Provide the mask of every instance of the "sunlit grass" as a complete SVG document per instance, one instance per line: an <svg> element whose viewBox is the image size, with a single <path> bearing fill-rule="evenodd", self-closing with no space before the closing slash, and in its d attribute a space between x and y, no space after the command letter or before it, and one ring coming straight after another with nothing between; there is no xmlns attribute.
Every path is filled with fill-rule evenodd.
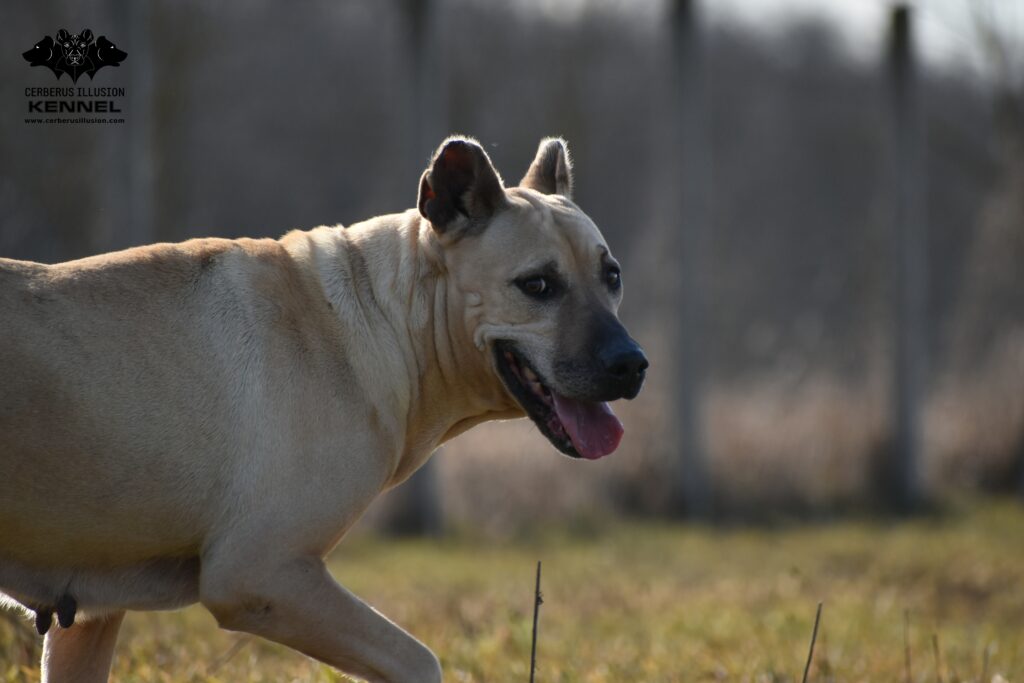
<svg viewBox="0 0 1024 683"><path fill-rule="evenodd" d="M364 536L342 544L331 565L340 581L427 642L441 657L449 681L527 681L535 562L545 561L537 680L546 682L679 681L800 681L817 601L826 603L810 679L818 681L903 681L904 672L903 610L909 610L913 681L938 681L932 639L938 637L943 682L990 679L998 673L1012 681L1024 678L1024 507L1009 503L972 507L960 513L905 522L861 521L765 528L702 528L663 524L617 524L581 536L553 530L527 539L499 542L462 537L440 541L386 541ZM258 639L221 632L205 610L194 608L176 613L129 615L122 632L114 678L123 681L333 681L345 679L303 657ZM38 640L29 628L0 619L0 681L37 681Z"/></svg>

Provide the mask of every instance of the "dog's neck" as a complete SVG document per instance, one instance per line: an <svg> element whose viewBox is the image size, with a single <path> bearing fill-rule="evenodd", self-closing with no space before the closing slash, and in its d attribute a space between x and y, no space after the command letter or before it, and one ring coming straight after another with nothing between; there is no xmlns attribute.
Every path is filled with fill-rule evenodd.
<svg viewBox="0 0 1024 683"><path fill-rule="evenodd" d="M443 250L433 229L414 209L404 213L378 217L346 228L325 228L289 234L281 241L295 258L312 266L333 309L339 316L351 346L345 350L371 403L383 409L380 414L397 417L387 427L401 444L388 486L399 484L420 467L439 445L481 422L523 415L494 373L487 350L477 348L472 337L474 301L471 294L460 290L446 268Z"/></svg>

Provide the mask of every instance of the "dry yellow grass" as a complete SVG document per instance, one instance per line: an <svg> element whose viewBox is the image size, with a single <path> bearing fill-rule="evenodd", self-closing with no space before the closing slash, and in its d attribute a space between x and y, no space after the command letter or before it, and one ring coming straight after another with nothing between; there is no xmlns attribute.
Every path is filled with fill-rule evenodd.
<svg viewBox="0 0 1024 683"><path fill-rule="evenodd" d="M505 542L464 537L439 541L383 541L367 534L344 542L331 563L340 580L425 640L442 658L449 681L527 681L535 560L544 559L544 604L541 615L539 682L799 681L817 601L825 603L811 681L903 681L903 612L910 610L913 682L937 681L931 638L938 633L944 682L990 680L998 674L1013 682L1024 674L1024 510L1015 503L977 505L947 516L902 522L860 521L767 528L707 528L662 524L609 523L571 534L556 529ZM221 632L201 608L174 613L129 615L121 638L114 678L121 681L328 681L344 679L303 657L254 638ZM22 683L38 680L34 659L39 642L28 626L0 619L0 680Z"/></svg>

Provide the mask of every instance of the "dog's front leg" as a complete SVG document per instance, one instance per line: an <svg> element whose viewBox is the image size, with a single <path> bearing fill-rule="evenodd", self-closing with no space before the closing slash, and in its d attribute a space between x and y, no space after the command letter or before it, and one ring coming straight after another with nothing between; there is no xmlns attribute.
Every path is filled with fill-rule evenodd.
<svg viewBox="0 0 1024 683"><path fill-rule="evenodd" d="M273 566L234 563L204 564L200 582L201 601L215 617L222 628L255 634L288 646L334 667L374 682L401 683L434 683L442 680L439 661L427 647L334 581L321 560L308 557Z"/></svg>

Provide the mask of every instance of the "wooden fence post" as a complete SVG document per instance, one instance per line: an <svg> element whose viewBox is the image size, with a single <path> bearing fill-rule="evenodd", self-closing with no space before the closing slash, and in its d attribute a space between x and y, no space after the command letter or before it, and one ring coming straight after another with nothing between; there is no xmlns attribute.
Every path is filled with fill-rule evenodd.
<svg viewBox="0 0 1024 683"><path fill-rule="evenodd" d="M699 18L698 0L675 0L673 5L672 28L673 68L669 71L672 75L673 113L677 127L677 148L673 150L679 183L673 213L678 219L674 238L678 248L678 264L682 274L678 321L675 338L678 362L675 404L678 411L677 427L680 439L680 478L681 512L695 518L708 518L713 512L712 479L705 446L701 405L705 364L703 339L705 335L703 304L707 289L705 265L707 258L706 242L710 219L711 164L707 74Z"/></svg>
<svg viewBox="0 0 1024 683"><path fill-rule="evenodd" d="M403 7L412 47L409 53L412 74L410 92L410 126L413 153L410 159L410 181L415 182L428 162L430 153L447 134L445 130L447 82L441 42L439 38L439 13L443 11L442 0L405 0ZM389 533L404 535L439 535L443 530L443 516L440 502L437 459L441 449L392 494L392 508L384 524Z"/></svg>
<svg viewBox="0 0 1024 683"><path fill-rule="evenodd" d="M888 471L887 492L890 503L896 510L911 511L920 502L921 420L921 403L927 362L926 325L927 245L924 199L925 185L924 136L919 77L914 51L913 12L909 5L899 4L892 9L889 54L889 80L894 151L893 168L894 197L893 282L895 290L894 364L892 395L894 446Z"/></svg>

